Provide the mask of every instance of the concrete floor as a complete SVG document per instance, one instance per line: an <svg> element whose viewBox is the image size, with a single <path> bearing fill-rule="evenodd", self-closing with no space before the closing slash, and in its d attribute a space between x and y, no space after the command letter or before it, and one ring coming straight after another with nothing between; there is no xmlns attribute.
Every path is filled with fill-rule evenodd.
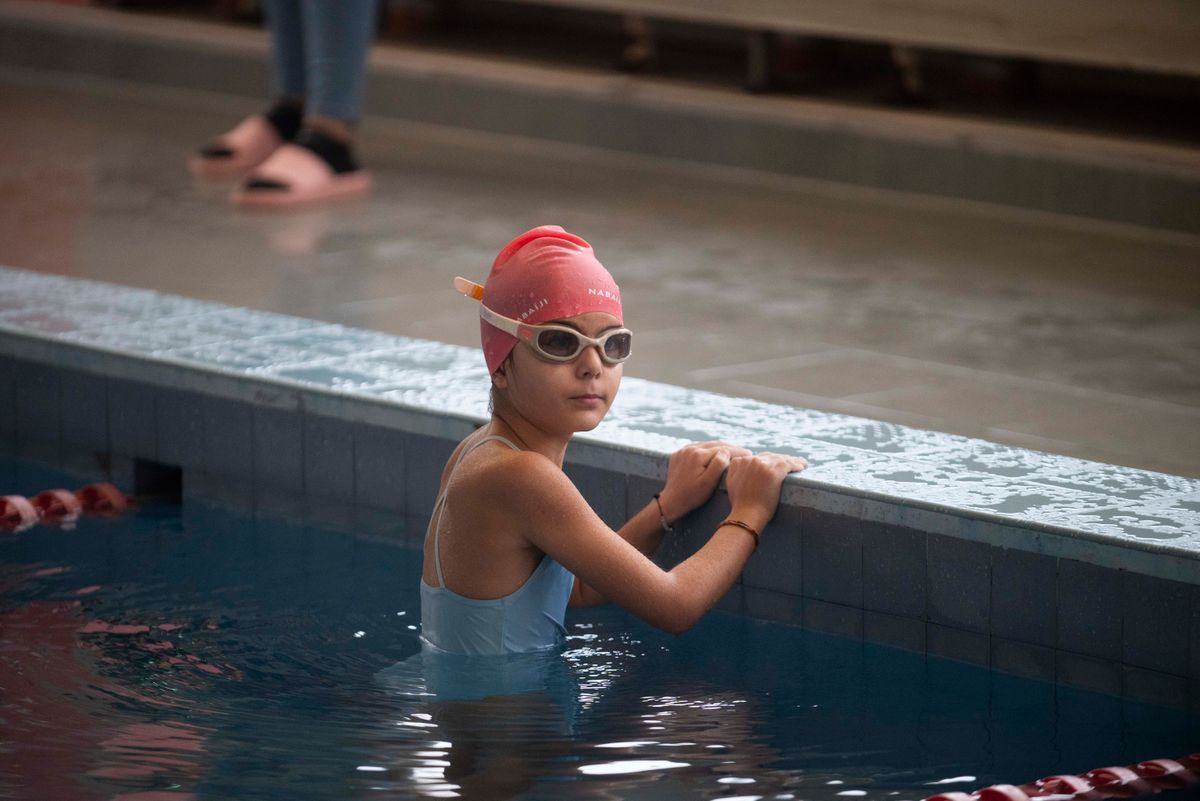
<svg viewBox="0 0 1200 801"><path fill-rule="evenodd" d="M638 334L631 375L811 408L853 414L1130 466L1200 477L1200 238L1020 213L957 208L950 201L832 188L749 173L685 166L569 146L376 119L365 122L360 154L375 173L377 189L371 200L303 211L265 214L235 211L224 201L230 186L194 183L183 166L189 150L257 108L242 98L11 70L0 71L0 188L0 264L109 281L458 344L477 345L474 308L449 288L454 274L483 279L495 253L511 236L537 224L557 223L588 238L622 286L628 323Z"/></svg>

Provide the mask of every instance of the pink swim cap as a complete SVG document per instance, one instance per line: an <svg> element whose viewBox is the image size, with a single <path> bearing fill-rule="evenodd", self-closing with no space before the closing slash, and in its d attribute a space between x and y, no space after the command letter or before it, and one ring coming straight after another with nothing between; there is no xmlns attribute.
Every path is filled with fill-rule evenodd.
<svg viewBox="0 0 1200 801"><path fill-rule="evenodd" d="M566 318L589 312L606 312L623 321L619 289L606 268L596 259L591 246L582 238L567 232L559 226L540 226L518 236L502 249L496 258L484 286L482 304L500 315L531 324ZM496 371L519 340L480 319L481 340L489 373Z"/></svg>

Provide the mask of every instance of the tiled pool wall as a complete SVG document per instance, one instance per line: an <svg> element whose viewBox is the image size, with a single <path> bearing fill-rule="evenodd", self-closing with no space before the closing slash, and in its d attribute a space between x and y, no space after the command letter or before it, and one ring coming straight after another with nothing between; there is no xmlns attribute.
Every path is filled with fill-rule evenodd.
<svg viewBox="0 0 1200 801"><path fill-rule="evenodd" d="M1111 533L1114 520L1139 519L1127 510L1141 508L1198 510L1200 481L1095 464L1093 479L1126 496L1116 513L1084 513L1077 529L1037 522L1038 510L1001 514L937 503L915 486L912 497L881 491L869 466L887 458L893 472L925 465L893 444L903 438L974 443L974 460L1000 446L897 427L876 452L841 458L853 446L835 446L852 419L835 416L816 425L814 413L750 402L638 381L627 381L629 408L617 421L571 444L566 471L601 516L615 527L649 501L665 477L666 455L688 436L739 435L757 448L778 441L782 450L812 450L814 468L787 484L779 514L722 608L757 618L793 622L818 630L980 664L1008 672L1200 712L1200 574L1193 528L1156 543ZM0 439L17 457L137 488L139 465L179 467L184 491L255 514L289 516L418 544L442 467L457 441L485 419L486 377L476 351L105 285L0 268ZM724 494L682 522L655 558L672 565L700 545L728 509ZM1006 465L1034 457L1046 470L1058 458L1005 448ZM1051 496L1076 497L1056 473L1041 488ZM778 432L802 419L810 439L789 439ZM925 450L926 460L952 463L958 450ZM741 430L722 429L711 421L741 416ZM645 412L663 402L672 406L671 420ZM859 431L882 425L858 420ZM1186 529L1193 518L1171 518Z"/></svg>

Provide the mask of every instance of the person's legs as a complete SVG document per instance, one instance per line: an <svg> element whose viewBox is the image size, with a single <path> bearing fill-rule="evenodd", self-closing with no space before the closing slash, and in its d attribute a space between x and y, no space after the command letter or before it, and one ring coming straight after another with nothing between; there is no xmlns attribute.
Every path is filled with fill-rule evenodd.
<svg viewBox="0 0 1200 801"><path fill-rule="evenodd" d="M266 112L249 116L233 128L205 145L189 162L190 169L199 176L216 177L242 174L262 163L284 143L293 140L300 130L303 119L307 84L304 30L302 21L300 0L263 0L263 8L271 40L273 102Z"/></svg>
<svg viewBox="0 0 1200 801"><path fill-rule="evenodd" d="M308 88L307 118L319 130L328 123L335 123L324 133L335 135L344 132L346 139L360 118L366 58L376 28L378 0L300 0L305 36Z"/></svg>
<svg viewBox="0 0 1200 801"><path fill-rule="evenodd" d="M233 202L242 205L287 206L363 195L370 190L371 177L358 166L351 149L354 130L360 116L367 53L374 34L378 0L297 0L303 29L306 93L303 126L291 143L281 147L249 175L243 186L233 195Z"/></svg>
<svg viewBox="0 0 1200 801"><path fill-rule="evenodd" d="M306 46L300 0L262 0L262 6L271 41L272 75L274 92L276 100L289 100L303 104L307 94L306 67Z"/></svg>

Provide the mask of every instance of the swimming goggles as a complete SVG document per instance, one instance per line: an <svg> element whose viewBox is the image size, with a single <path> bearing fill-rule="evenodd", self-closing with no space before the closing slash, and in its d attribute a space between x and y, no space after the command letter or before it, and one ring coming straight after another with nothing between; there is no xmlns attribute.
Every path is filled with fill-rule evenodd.
<svg viewBox="0 0 1200 801"><path fill-rule="evenodd" d="M625 361L631 354L632 332L624 327L607 331L598 338L591 338L568 326L552 324L537 325L525 323L500 315L481 303L479 316L486 322L528 344L541 357L552 362L569 362L575 360L584 349L597 346L602 359L608 364L617 364ZM465 296L482 301L483 286L457 276L454 280L454 287Z"/></svg>

